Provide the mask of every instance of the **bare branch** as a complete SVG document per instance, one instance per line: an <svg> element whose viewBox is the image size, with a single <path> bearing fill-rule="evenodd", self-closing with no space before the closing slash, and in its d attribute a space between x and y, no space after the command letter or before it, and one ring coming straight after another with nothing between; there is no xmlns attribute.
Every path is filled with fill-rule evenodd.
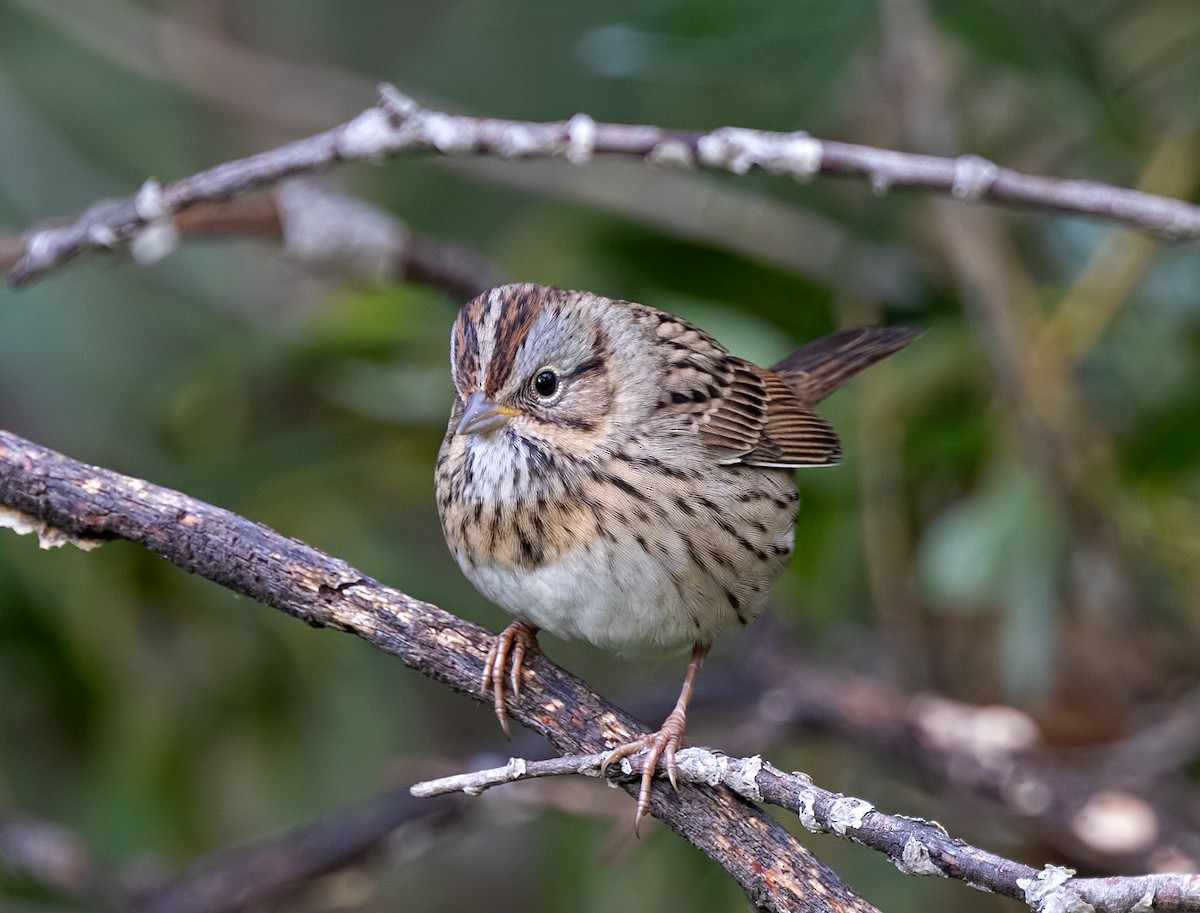
<svg viewBox="0 0 1200 913"><path fill-rule="evenodd" d="M201 202L172 216L165 246L151 253L166 254L176 242L226 237L264 238L281 245L284 256L302 268L317 273L334 273L364 281L410 281L438 288L459 299L468 299L503 281L502 273L472 249L411 231L401 220L365 201L350 196L327 183L309 178L295 178L282 181L265 193L253 193L223 202ZM0 234L0 271L8 272L27 254L26 235Z"/></svg>
<svg viewBox="0 0 1200 913"><path fill-rule="evenodd" d="M314 625L350 632L432 678L479 699L478 684L492 634L441 609L383 585L306 544L178 492L79 462L0 430L0 506L0 523L21 528L21 517L49 545L51 529L63 534L57 542L120 538L139 543L179 567ZM676 793L666 784L655 784L650 811L729 871L756 905L769 911L870 911L874 909L796 841L779 823L729 790L691 786ZM513 716L551 741L562 752L595 754L644 732L646 728L540 654L528 660L520 699L509 704Z"/></svg>
<svg viewBox="0 0 1200 913"><path fill-rule="evenodd" d="M219 202L293 175L319 172L342 162L378 160L397 155L491 156L506 159L557 158L581 166L597 155L633 157L656 165L705 168L743 174L755 168L805 181L818 174L866 178L877 193L898 186L945 192L958 199L1018 204L1113 220L1170 238L1200 238L1200 206L1102 183L1025 174L968 154L957 158L915 154L813 138L802 132L780 133L728 127L706 132L667 130L653 126L598 123L583 113L566 121L541 123L455 115L423 108L391 87L383 87L380 104L335 128L244 159L232 161L164 186L149 180L133 198L99 204L68 225L36 231L26 237L25 254L9 274L14 286L30 281L86 252L142 243L155 253L161 248L157 241L138 241L149 232L151 239L174 216L198 203Z"/></svg>
<svg viewBox="0 0 1200 913"><path fill-rule="evenodd" d="M617 215L692 242L732 252L742 258L863 295L893 299L912 297L919 267L912 253L899 245L870 243L857 239L829 217L790 202L768 198L747 185L711 182L691 172L651 172L632 160L610 158L590 169L561 168L555 160L527 161L519 168L496 158L442 159L434 161L469 179L507 187L522 194L573 203ZM20 0L25 9L47 21L98 56L140 78L172 87L243 118L259 134L291 136L320 130L358 109L375 88L370 80L357 74L277 57L262 48L245 45L226 34L197 28L185 17L171 16L134 3L111 0L101 7L64 0ZM15 258L2 268L7 274Z"/></svg>

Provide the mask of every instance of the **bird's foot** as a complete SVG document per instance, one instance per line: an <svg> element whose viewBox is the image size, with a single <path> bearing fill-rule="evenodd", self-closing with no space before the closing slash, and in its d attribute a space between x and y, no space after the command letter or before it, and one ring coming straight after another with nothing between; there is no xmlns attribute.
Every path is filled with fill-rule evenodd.
<svg viewBox="0 0 1200 913"><path fill-rule="evenodd" d="M601 765L601 774L605 773L613 763L642 751L648 749L643 765L635 815L634 830L636 835L640 836L640 824L648 813L652 782L660 761L673 788L678 790L678 766L675 755L681 745L686 725L685 714L678 706L667 718L657 732L644 735L611 750Z"/></svg>
<svg viewBox="0 0 1200 913"><path fill-rule="evenodd" d="M480 693L493 695L494 710L506 737L511 738L508 717L508 696L510 692L514 700L519 699L521 675L525 657L528 652L540 652L537 641L538 628L522 619L511 622L495 639L485 661ZM506 670L508 684L506 688Z"/></svg>

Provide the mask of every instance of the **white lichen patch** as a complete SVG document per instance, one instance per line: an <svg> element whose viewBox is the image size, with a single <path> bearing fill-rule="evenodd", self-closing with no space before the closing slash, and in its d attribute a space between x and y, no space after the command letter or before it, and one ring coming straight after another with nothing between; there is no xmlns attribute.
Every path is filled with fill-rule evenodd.
<svg viewBox="0 0 1200 913"><path fill-rule="evenodd" d="M897 869L908 874L926 876L936 876L947 877L945 873L933 862L930 849L914 835L908 838L902 850L901 859L892 859Z"/></svg>
<svg viewBox="0 0 1200 913"><path fill-rule="evenodd" d="M420 105L409 96L403 93L395 86L389 83L380 83L377 88L379 95L380 105L401 118L407 118L420 109Z"/></svg>
<svg viewBox="0 0 1200 913"><path fill-rule="evenodd" d="M801 181L820 171L823 155L823 148L820 142L802 132L782 135L726 126L703 136L697 142L698 159L701 163L713 167L724 168L736 174L744 174L755 166L776 174L789 174Z"/></svg>
<svg viewBox="0 0 1200 913"><path fill-rule="evenodd" d="M792 134L779 144L775 156L763 162L763 167L770 172L790 175L797 181L805 182L818 173L822 164L824 151L821 142L801 131Z"/></svg>
<svg viewBox="0 0 1200 913"><path fill-rule="evenodd" d="M530 155L542 150L545 144L539 134L526 125L516 123L507 125L502 129L499 137L493 147L493 151L503 158L519 158Z"/></svg>
<svg viewBox="0 0 1200 913"><path fill-rule="evenodd" d="M591 160L594 154L597 132L597 125L592 117L583 113L577 113L566 124L567 142L564 155L571 164L580 165L585 164Z"/></svg>
<svg viewBox="0 0 1200 913"><path fill-rule="evenodd" d="M93 550L103 544L103 540L99 539L74 536L37 518L8 507L0 507L0 527L10 528L19 535L35 534L38 538L39 548L44 549L56 548L71 544L85 551Z"/></svg>
<svg viewBox="0 0 1200 913"><path fill-rule="evenodd" d="M728 779L728 784L730 788L749 800L756 802L762 801L762 793L757 783L757 777L762 770L763 762L762 757L757 755L741 760L735 765Z"/></svg>
<svg viewBox="0 0 1200 913"><path fill-rule="evenodd" d="M153 222L167 217L169 212L161 184L157 180L149 179L142 184L134 198L134 209L139 219L147 223Z"/></svg>
<svg viewBox="0 0 1200 913"><path fill-rule="evenodd" d="M727 169L736 174L746 174L758 161L758 157L764 150L761 135L754 131L741 128L725 127L702 136L697 143L698 160L705 165Z"/></svg>
<svg viewBox="0 0 1200 913"><path fill-rule="evenodd" d="M691 167L695 164L695 157L689 144L680 140L668 139L655 145L648 154L648 161L652 164L665 166L686 168Z"/></svg>
<svg viewBox="0 0 1200 913"><path fill-rule="evenodd" d="M994 184L999 174L999 167L983 157L968 154L960 156L955 160L951 189L952 196L957 199L974 201L980 199Z"/></svg>
<svg viewBox="0 0 1200 913"><path fill-rule="evenodd" d="M88 242L94 246L109 249L113 248L119 243L119 237L115 230L110 226L102 223L98 223L88 227L87 232Z"/></svg>
<svg viewBox="0 0 1200 913"><path fill-rule="evenodd" d="M506 776L510 779L514 780L519 779L525 776L527 772L527 762L524 758L515 757L510 759L506 767Z"/></svg>
<svg viewBox="0 0 1200 913"><path fill-rule="evenodd" d="M687 782L702 783L712 786L720 785L729 774L731 759L723 755L719 755L705 749L695 748L687 748L679 751L676 756L680 777Z"/></svg>
<svg viewBox="0 0 1200 913"><path fill-rule="evenodd" d="M846 836L847 830L861 828L867 815L875 809L872 804L859 798L842 796L837 799L830 808L828 816L830 827L834 832L842 836Z"/></svg>
<svg viewBox="0 0 1200 913"><path fill-rule="evenodd" d="M806 788L801 790L798 801L797 814L803 826L813 833L822 833L827 830L818 820L816 814L816 803L818 795L814 788Z"/></svg>
<svg viewBox="0 0 1200 913"><path fill-rule="evenodd" d="M1017 879L1017 886L1024 892L1026 904L1039 913L1095 913L1095 908L1084 900L1065 884L1075 875L1074 870L1059 866L1048 865L1034 878Z"/></svg>
<svg viewBox="0 0 1200 913"><path fill-rule="evenodd" d="M474 150L477 140L477 131L468 119L437 112L424 112L419 117L420 130L419 135L424 141L446 155L464 154Z"/></svg>
<svg viewBox="0 0 1200 913"><path fill-rule="evenodd" d="M177 248L180 238L178 230L171 219L164 217L147 224L133 236L130 242L130 252L135 262L141 266L149 266L165 258Z"/></svg>
<svg viewBox="0 0 1200 913"><path fill-rule="evenodd" d="M45 229L33 233L27 237L25 244L25 256L29 261L39 262L52 255L57 245L59 230L53 229Z"/></svg>
<svg viewBox="0 0 1200 913"><path fill-rule="evenodd" d="M390 119L388 112L380 108L370 108L359 114L342 129L336 140L336 150L339 156L348 160L361 160L383 157L389 150L399 134Z"/></svg>

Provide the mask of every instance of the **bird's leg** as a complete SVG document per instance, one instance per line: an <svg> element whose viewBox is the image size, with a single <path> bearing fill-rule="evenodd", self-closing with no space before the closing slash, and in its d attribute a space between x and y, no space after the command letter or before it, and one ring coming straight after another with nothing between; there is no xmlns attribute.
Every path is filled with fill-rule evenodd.
<svg viewBox="0 0 1200 913"><path fill-rule="evenodd" d="M506 669L511 670L508 678L512 697L519 700L521 673L525 656L528 651L538 652L537 635L539 629L524 619L517 619L508 625L503 632L496 636L485 662L481 685L482 694L493 693L494 710L506 737L511 738L507 712L508 702L508 692L506 688Z"/></svg>
<svg viewBox="0 0 1200 913"><path fill-rule="evenodd" d="M681 692L674 708L657 732L644 735L612 750L600 766L603 774L612 763L648 748L649 752L644 760L635 816L635 835L639 832L641 822L648 812L652 780L661 757L672 787L678 790L677 776L678 768L675 757L676 750L680 747L686 726L686 710L692 696L700 668L709 648L708 644L697 643L693 648Z"/></svg>

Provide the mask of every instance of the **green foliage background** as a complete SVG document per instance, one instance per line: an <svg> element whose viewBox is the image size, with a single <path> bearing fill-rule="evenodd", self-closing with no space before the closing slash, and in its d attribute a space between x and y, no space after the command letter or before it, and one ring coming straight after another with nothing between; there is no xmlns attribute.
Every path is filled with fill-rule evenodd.
<svg viewBox="0 0 1200 913"><path fill-rule="evenodd" d="M922 341L827 404L848 445L842 468L804 474L797 556L777 591L777 614L813 655L975 701L1013 701L1079 743L1120 732L1143 694L1165 695L1192 676L1200 579L1200 270L1193 245L1151 247L1121 273L1138 242L1103 224L1043 213L1002 213L998 225L1032 295L1026 317L1035 340L1073 294L1089 315L1087 268L1128 281L1068 380L1088 421L1077 438L1099 452L1084 483L1104 507L1137 598L1133 615L1094 629L1080 616L1072 520L1039 470L990 361L996 344L963 292L929 197L822 178L804 186L772 176L679 175L610 167L480 166L409 160L339 171L337 179L422 232L476 248L509 276L638 300L693 318L736 352L766 363L843 322L884 320L930 328ZM958 134L955 148L1026 170L1193 194L1199 169L1200 11L1189 1L935 0L927 8L937 55L888 65L898 5L865 0L566 2L116 2L0 0L0 226L14 231L135 189L147 176L167 180L333 125L371 103L376 80L459 110L537 120L586 111L597 119L703 129L729 124L910 147L891 95L930 65L945 68L944 95L932 110ZM431 472L450 402L447 332L461 300L412 284L374 288L304 275L264 241L191 243L150 269L93 258L23 291L0 290L0 426L79 458L185 491L313 543L386 582L496 628L506 620L463 580L441 544ZM171 866L311 820L413 776L414 760L451 756L462 767L509 754L489 710L449 694L353 639L313 629L191 578L129 544L41 553L32 538L0 533L0 810L29 812L76 828L105 861ZM618 819L559 813L484 816L407 862L404 853L374 869L369 887L344 883L303 901L311 909L744 909L737 885L679 841L660 831L628 848L629 803L587 783L583 793ZM966 804L920 791L918 777L852 747L815 737L760 750L889 810L935 815L955 832L1040 865L1039 848ZM846 878L888 911L1002 906L961 886L900 877L884 860L839 842L804 838ZM904 617L881 626L862 527L863 479L889 475L901 539L883 547ZM621 702L678 675L683 663L629 665L585 646L547 642L548 653ZM1074 645L1097 660L1111 717L1073 699L1062 679ZM772 238L783 254L752 249L781 213L845 244L833 258L803 232ZM0 875L0 908L47 909L60 902ZM274 81L247 82L212 49L182 53L210 40L261 67ZM693 738L717 746L731 720L697 718ZM898 629L921 641L920 662L896 647ZM732 645L713 667L751 661Z"/></svg>

